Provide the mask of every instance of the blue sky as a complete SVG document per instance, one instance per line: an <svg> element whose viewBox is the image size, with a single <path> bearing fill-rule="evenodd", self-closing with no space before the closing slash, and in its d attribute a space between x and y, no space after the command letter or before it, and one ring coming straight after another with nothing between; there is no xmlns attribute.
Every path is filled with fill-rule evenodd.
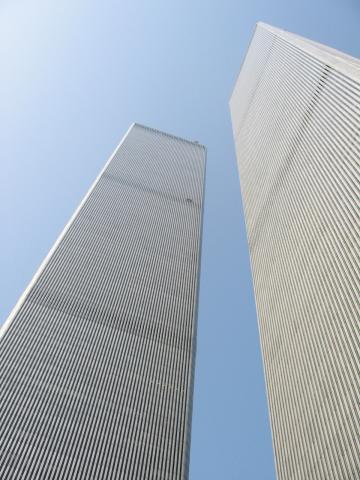
<svg viewBox="0 0 360 480"><path fill-rule="evenodd" d="M211 0L131 0L121 1L61 0L1 0L0 5L0 133L1 155L0 184L0 323L4 320L88 188L130 124L135 121L204 143L208 149L207 177L193 422L190 480L250 479L259 480L274 479L274 467L261 358L239 186L228 105L228 101L256 21L261 20L325 43L360 58L360 5L358 0Z"/></svg>

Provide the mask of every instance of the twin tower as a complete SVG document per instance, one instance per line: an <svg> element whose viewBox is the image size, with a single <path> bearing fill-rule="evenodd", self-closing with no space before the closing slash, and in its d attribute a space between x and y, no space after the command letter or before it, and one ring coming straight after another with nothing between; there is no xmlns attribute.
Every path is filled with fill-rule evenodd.
<svg viewBox="0 0 360 480"><path fill-rule="evenodd" d="M134 123L104 167L3 326L1 336L1 367L0 479L126 479L183 480L188 478L193 386L206 151L204 146ZM328 48L263 24L258 24L230 101L252 269L278 480L360 480L359 276L360 90L360 61Z"/></svg>

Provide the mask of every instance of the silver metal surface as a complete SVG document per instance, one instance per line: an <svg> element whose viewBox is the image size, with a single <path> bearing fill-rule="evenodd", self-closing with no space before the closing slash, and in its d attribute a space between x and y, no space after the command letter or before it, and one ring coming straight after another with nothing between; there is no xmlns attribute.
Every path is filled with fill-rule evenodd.
<svg viewBox="0 0 360 480"><path fill-rule="evenodd" d="M277 471L279 480L303 480L316 479L358 480L360 476L360 331L359 327L360 217L359 213L360 151L360 76L359 61L334 50L264 24L258 24L235 87L230 103L251 261Z"/></svg>
<svg viewBox="0 0 360 480"><path fill-rule="evenodd" d="M194 359L196 344L196 319L206 150L203 146L140 125L134 124L91 188L11 314L0 339L1 365L0 479L7 479L106 479L186 479L188 468Z"/></svg>

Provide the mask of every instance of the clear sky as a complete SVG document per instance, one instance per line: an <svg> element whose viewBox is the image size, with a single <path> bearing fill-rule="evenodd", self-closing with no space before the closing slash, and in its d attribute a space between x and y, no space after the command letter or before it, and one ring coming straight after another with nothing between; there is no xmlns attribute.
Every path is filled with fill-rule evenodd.
<svg viewBox="0 0 360 480"><path fill-rule="evenodd" d="M4 321L40 263L110 154L133 121L207 144L208 156L197 352L190 473L190 480L263 480L274 479L274 466L255 310L239 186L228 105L228 101L256 21L261 20L327 44L360 58L360 0L106 0L0 0L0 136L1 154L0 183L0 322Z"/></svg>

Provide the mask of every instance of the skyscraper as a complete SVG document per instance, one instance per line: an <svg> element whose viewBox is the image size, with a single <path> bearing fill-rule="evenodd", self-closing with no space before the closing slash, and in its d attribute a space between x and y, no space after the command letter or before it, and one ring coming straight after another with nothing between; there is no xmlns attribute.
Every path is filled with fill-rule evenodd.
<svg viewBox="0 0 360 480"><path fill-rule="evenodd" d="M201 233L206 152L203 146L134 123L104 168L55 244L3 328L1 339L1 370L0 479L55 479L185 479L188 475L189 448L194 364Z"/></svg>
<svg viewBox="0 0 360 480"><path fill-rule="evenodd" d="M282 480L302 480L319 479L358 480L360 476L360 424L359 267L360 93L360 62L351 57L293 34L259 23L256 29L232 95L230 104L250 254L278 478Z"/></svg>

